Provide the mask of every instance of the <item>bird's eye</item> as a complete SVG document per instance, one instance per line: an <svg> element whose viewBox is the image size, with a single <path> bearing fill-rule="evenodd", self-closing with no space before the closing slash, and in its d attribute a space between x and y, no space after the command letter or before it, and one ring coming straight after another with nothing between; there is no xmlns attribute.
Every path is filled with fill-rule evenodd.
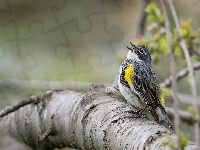
<svg viewBox="0 0 200 150"><path fill-rule="evenodd" d="M137 51L141 54L145 54L144 53L142 49L140 49Z"/></svg>

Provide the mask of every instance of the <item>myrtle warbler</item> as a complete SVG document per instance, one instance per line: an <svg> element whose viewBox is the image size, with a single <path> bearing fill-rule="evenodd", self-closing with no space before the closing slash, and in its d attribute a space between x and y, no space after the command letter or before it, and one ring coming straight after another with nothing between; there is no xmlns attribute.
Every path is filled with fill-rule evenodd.
<svg viewBox="0 0 200 150"><path fill-rule="evenodd" d="M119 77L118 84L120 92L124 97L130 104L140 108L139 112L142 113L147 107L153 116L156 122L161 122L159 121L164 120L168 125L171 130L174 131L172 124L169 119L164 107L161 102L161 92L160 87L153 69L152 70L151 61L151 56L149 50L146 46L142 45L137 45L139 46L133 45L131 42L131 48L127 47L129 50L126 58L120 67L119 72L120 72Z"/></svg>

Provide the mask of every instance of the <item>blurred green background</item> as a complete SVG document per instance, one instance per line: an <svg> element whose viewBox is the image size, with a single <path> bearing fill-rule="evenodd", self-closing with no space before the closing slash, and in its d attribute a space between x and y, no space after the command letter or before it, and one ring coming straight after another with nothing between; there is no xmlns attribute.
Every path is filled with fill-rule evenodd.
<svg viewBox="0 0 200 150"><path fill-rule="evenodd" d="M97 82L111 84L118 73L119 66L127 51L125 47L131 39L133 39L136 32L136 27L138 22L138 18L141 7L141 0L120 0L116 1L110 0L64 1L59 0L55 1L27 1L23 0L11 1L4 0L0 2L0 94L0 110L6 106L22 99L38 93L42 93L50 89L48 84L44 90L31 88L25 89L19 88L11 82L7 83L8 79L16 79L25 80L28 85L30 80L39 80L37 84L47 81L50 85L52 81L58 81L61 85L60 89L64 88L63 81L73 81L72 85L79 81L95 83ZM178 16L191 19L193 28L196 29L200 26L200 2L196 1L181 0L173 0ZM162 62L153 65L159 81L161 82L170 75L168 58L161 58ZM190 94L190 87L186 78L179 83L179 92ZM200 73L196 72L197 88L199 93L200 86L198 77ZM184 64L177 63L177 69L185 68ZM159 2L153 0L150 2ZM156 5L160 6L160 2ZM175 25L171 21L172 26Z"/></svg>

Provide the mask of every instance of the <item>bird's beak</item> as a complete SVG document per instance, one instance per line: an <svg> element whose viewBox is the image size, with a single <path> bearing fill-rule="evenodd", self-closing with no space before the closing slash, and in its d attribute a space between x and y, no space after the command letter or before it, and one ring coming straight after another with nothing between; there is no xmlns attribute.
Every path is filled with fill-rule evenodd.
<svg viewBox="0 0 200 150"><path fill-rule="evenodd" d="M134 52L138 51L137 50L137 46L135 45L131 42L130 43Z"/></svg>
<svg viewBox="0 0 200 150"><path fill-rule="evenodd" d="M137 46L135 45L131 42L130 43L132 47L131 48L127 46L126 47L130 50L131 50L132 53L133 51L136 52L137 50Z"/></svg>
<svg viewBox="0 0 200 150"><path fill-rule="evenodd" d="M132 53L133 51L133 49L127 46L126 45L127 49L129 49Z"/></svg>

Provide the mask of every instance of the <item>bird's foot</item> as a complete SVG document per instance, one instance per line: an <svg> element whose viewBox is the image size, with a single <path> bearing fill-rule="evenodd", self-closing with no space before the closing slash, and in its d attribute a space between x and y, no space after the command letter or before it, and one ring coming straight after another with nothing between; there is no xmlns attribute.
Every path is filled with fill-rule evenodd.
<svg viewBox="0 0 200 150"><path fill-rule="evenodd" d="M136 110L137 111L131 110L130 110L126 112L132 114L133 118L145 118L148 116L142 112L147 108L144 109Z"/></svg>

